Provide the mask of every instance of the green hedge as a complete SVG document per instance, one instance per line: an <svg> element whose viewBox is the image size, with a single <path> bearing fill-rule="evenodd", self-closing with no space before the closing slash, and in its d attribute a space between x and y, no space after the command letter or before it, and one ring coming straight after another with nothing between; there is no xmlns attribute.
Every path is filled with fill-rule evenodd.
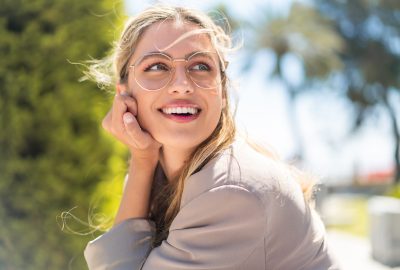
<svg viewBox="0 0 400 270"><path fill-rule="evenodd" d="M69 233L59 219L62 212L72 209L71 214L87 222L89 208L93 206L93 196L100 183L108 180L112 170L110 158L115 154L115 145L101 130L100 121L110 104L110 97L98 89L94 83L77 82L82 75L81 67L68 62L83 62L91 57L98 58L105 55L115 34L116 28L116 16L120 8L110 0L38 0L32 1L0 0L0 51L1 55L0 78L0 269L87 269L82 253L86 243L93 235L78 235L88 231L88 227L67 215L65 221L75 233Z"/></svg>

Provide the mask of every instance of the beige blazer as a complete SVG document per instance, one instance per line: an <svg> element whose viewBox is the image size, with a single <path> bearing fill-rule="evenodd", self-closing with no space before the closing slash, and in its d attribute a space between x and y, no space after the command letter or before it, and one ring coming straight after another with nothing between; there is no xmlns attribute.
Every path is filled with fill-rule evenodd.
<svg viewBox="0 0 400 270"><path fill-rule="evenodd" d="M331 255L326 241L324 226L319 217L306 203L299 185L279 164L255 151L243 141L237 141L228 149L205 165L200 171L190 176L186 182L179 212L171 225L168 238L158 247L151 250L150 244L154 231L154 223L146 219L128 219L87 244L84 255L90 270L186 270L190 269L273 270L316 270L339 269Z"/></svg>

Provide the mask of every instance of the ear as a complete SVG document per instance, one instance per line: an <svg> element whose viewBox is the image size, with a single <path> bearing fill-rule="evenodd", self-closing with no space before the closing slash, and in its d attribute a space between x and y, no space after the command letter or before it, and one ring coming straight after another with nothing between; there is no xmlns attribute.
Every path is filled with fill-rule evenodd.
<svg viewBox="0 0 400 270"><path fill-rule="evenodd" d="M119 94L120 95L124 93L124 94L128 94L128 90L126 84L121 83L117 83L116 86L116 94Z"/></svg>

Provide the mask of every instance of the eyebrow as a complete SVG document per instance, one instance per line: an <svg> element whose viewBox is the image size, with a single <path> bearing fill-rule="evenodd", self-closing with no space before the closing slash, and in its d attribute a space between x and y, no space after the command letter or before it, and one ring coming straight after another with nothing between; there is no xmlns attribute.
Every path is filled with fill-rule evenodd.
<svg viewBox="0 0 400 270"><path fill-rule="evenodd" d="M159 51L151 51L144 54L144 56L152 54L162 53L170 57L171 58L175 58L173 57L169 54L165 52ZM198 51L194 51L189 53L184 56L184 59L186 59L196 53L203 52L212 52L210 51L204 50L200 50Z"/></svg>

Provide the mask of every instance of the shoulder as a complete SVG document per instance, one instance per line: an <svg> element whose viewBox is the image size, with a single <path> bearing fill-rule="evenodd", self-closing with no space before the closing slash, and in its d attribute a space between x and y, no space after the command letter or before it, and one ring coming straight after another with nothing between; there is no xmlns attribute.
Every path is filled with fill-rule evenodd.
<svg viewBox="0 0 400 270"><path fill-rule="evenodd" d="M235 198L235 200L248 201L250 206L250 198L253 198L252 204L257 201L260 205L258 214L266 217L265 221L270 233L274 232L277 235L284 236L290 228L294 227L298 236L301 237L302 233L308 230L307 228L314 219L309 206L304 197L300 186L287 168L282 162L278 162L256 151L244 141L236 141L232 146L210 162L200 171L187 179L181 201L181 208L195 199L211 191L219 190L223 190L224 196L220 195L220 192L216 193L213 201L214 205L225 204L230 202L225 198ZM256 209L255 208L239 208L243 211L249 211L246 209Z"/></svg>
<svg viewBox="0 0 400 270"><path fill-rule="evenodd" d="M287 200L296 201L300 204L304 203L302 192L298 184L289 173L282 163L276 161L258 152L242 140L237 140L226 150L206 164L203 169L189 177L186 182L182 199L182 205L184 205L192 199L205 192L212 189L223 186L236 186L245 189L260 200L266 206L274 204L273 200L281 204Z"/></svg>
<svg viewBox="0 0 400 270"><path fill-rule="evenodd" d="M228 149L205 165L202 170L188 178L184 188L181 204L181 218L177 218L177 224L183 223L185 220L205 218L195 224L225 224L229 221L242 229L239 234L246 232L256 232L257 238L264 234L264 245L269 250L267 260L274 269L296 269L297 265L311 265L303 269L311 269L313 264L324 263L328 264L327 248L325 242L325 231L324 226L318 215L306 202L299 184L284 163L278 162L258 152L244 142L237 142ZM197 227L189 223L190 227ZM193 218L186 219L187 215Z"/></svg>

